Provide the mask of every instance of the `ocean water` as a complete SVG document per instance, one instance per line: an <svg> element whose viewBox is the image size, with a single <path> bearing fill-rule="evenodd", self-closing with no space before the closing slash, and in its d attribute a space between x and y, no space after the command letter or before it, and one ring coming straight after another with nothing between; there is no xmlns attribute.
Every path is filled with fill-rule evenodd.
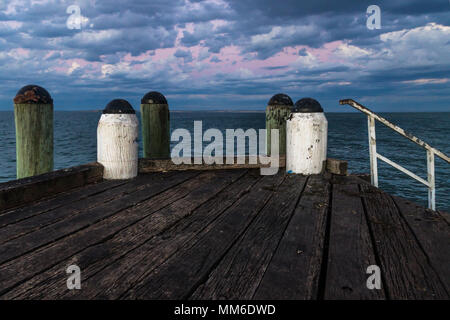
<svg viewBox="0 0 450 320"><path fill-rule="evenodd" d="M86 163L96 161L96 127L102 112L64 111L56 111L54 119L55 134L55 170ZM369 158L366 116L360 113L326 113L329 127L328 146L328 157L347 160L349 164L349 171L353 173L369 173ZM171 113L171 129L184 128L193 132L194 120L201 120L204 131L210 128L220 129L225 134L225 129L265 129L265 112L237 112L179 111ZM445 153L450 155L450 113L381 113L381 115ZM377 136L377 151L425 179L427 175L425 150L377 122L376 132ZM380 187L387 192L412 200L425 206L427 205L427 188L423 185L382 161L378 161ZM0 182L16 179L14 115L12 111L0 111ZM436 202L438 209L450 212L450 164L435 156L436 187L437 185ZM140 156L142 156L142 146L140 141Z"/></svg>

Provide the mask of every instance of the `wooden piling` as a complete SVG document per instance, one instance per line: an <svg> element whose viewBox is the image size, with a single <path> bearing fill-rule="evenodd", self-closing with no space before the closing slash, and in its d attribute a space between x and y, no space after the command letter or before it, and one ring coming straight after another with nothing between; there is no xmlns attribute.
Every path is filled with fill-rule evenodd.
<svg viewBox="0 0 450 320"><path fill-rule="evenodd" d="M43 88L36 85L27 85L18 91L14 99L14 105L16 136L17 179L41 174L52 171L53 167L53 101L49 93Z"/></svg>
<svg viewBox="0 0 450 320"><path fill-rule="evenodd" d="M267 147L267 155L271 155L271 129L279 129L279 155L286 155L286 120L290 113L293 106L293 102L289 96L285 94L275 94L270 100L266 109L266 135L267 139L266 143Z"/></svg>
<svg viewBox="0 0 450 320"><path fill-rule="evenodd" d="M170 116L168 104L166 98L161 93L154 91L148 93L141 99L141 116L142 126L143 148L144 158L155 159L170 159Z"/></svg>
<svg viewBox="0 0 450 320"><path fill-rule="evenodd" d="M133 108L126 100L120 99L114 99L106 106L100 119L97 130L97 161L104 166L103 178L107 180L128 179L136 177L138 173L138 134L139 130L137 117Z"/></svg>
<svg viewBox="0 0 450 320"><path fill-rule="evenodd" d="M304 174L305 175L318 174L323 171L327 153L327 145L328 123L321 106L317 100L310 98L304 98L297 101L286 123L286 171L290 173Z"/></svg>

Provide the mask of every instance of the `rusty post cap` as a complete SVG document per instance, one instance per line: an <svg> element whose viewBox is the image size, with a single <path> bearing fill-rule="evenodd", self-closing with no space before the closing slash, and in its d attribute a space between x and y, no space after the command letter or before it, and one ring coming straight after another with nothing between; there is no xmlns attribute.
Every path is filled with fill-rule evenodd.
<svg viewBox="0 0 450 320"><path fill-rule="evenodd" d="M310 98L302 98L295 103L295 107L293 108L292 113L319 113L323 112L323 110L320 104L317 100Z"/></svg>
<svg viewBox="0 0 450 320"><path fill-rule="evenodd" d="M162 94L159 92L155 91L151 91L151 92L146 93L142 99L141 100L141 104L167 104L167 101L163 94Z"/></svg>
<svg viewBox="0 0 450 320"><path fill-rule="evenodd" d="M270 100L268 104L270 106L293 106L293 102L289 96L285 94L281 93L274 95Z"/></svg>
<svg viewBox="0 0 450 320"><path fill-rule="evenodd" d="M17 93L13 100L15 104L53 104L53 100L50 95L48 91L41 87L36 85L28 85L21 88Z"/></svg>
<svg viewBox="0 0 450 320"><path fill-rule="evenodd" d="M102 113L105 114L135 114L135 111L129 102L123 99L115 99L111 101L110 101L105 108Z"/></svg>

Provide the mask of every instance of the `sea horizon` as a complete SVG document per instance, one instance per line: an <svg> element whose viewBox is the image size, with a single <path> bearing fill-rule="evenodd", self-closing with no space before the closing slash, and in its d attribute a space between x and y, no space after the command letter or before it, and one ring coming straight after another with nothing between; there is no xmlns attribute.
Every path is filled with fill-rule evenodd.
<svg viewBox="0 0 450 320"><path fill-rule="evenodd" d="M222 113L226 112L233 113L233 112L238 113L266 113L265 109L263 110L257 110L223 109L212 110L196 109L191 110L181 109L170 109L170 112L213 112ZM403 113L450 113L450 111L377 111L378 114ZM94 109L90 110L76 109L62 110L54 109L55 112L102 112L104 109ZM361 112L354 110L350 110L348 111L323 111L327 114L346 114L348 113L357 114ZM0 110L0 112L15 112L11 109L9 110ZM140 109L135 109L136 113L140 113Z"/></svg>

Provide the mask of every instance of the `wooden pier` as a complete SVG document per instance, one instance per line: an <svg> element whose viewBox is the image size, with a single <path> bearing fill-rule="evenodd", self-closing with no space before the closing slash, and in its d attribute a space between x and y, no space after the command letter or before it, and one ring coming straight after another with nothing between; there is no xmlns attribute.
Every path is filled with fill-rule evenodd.
<svg viewBox="0 0 450 320"><path fill-rule="evenodd" d="M400 198L389 195L358 177L326 173L308 176L285 174L283 167L274 176L261 176L258 168L242 168L201 170L201 166L188 170L156 169L141 161L140 174L133 180L103 181L101 165L93 164L0 184L0 299L304 299L450 299L450 221L447 213L432 211ZM81 269L81 290L69 290L66 285L67 277L66 268L75 264ZM366 271L372 264L381 268L381 289L368 289L366 283L369 276Z"/></svg>

